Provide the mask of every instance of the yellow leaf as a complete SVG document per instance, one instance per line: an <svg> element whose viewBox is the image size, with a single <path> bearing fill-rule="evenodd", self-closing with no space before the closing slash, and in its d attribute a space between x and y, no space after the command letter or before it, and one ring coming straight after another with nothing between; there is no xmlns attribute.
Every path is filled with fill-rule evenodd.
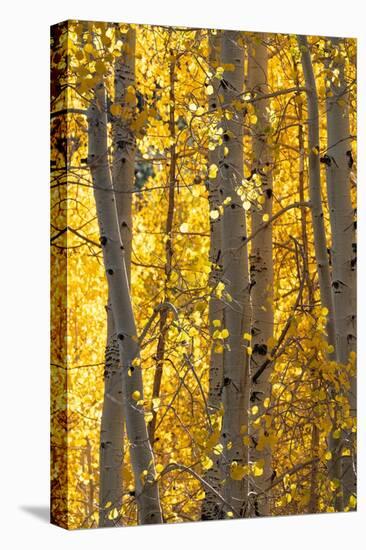
<svg viewBox="0 0 366 550"><path fill-rule="evenodd" d="M180 231L183 233L187 233L189 228L188 223L182 223L180 226Z"/></svg>
<svg viewBox="0 0 366 550"><path fill-rule="evenodd" d="M261 466L256 463L255 463L252 468L253 473L255 477L259 477L262 476L264 471L262 466Z"/></svg>
<svg viewBox="0 0 366 550"><path fill-rule="evenodd" d="M151 422L153 418L153 414L150 412L149 412L145 414L145 420L148 424L149 423Z"/></svg>
<svg viewBox="0 0 366 550"><path fill-rule="evenodd" d="M215 179L217 175L218 170L218 166L215 164L211 164L209 168L208 174L210 179Z"/></svg>
<svg viewBox="0 0 366 550"><path fill-rule="evenodd" d="M220 327L221 325L221 321L218 319L214 319L212 323L214 327Z"/></svg>
<svg viewBox="0 0 366 550"><path fill-rule="evenodd" d="M226 338L230 335L229 334L228 328L227 330L226 328L222 330L221 333L221 338L225 339Z"/></svg>
<svg viewBox="0 0 366 550"><path fill-rule="evenodd" d="M114 520L118 518L119 514L118 510L116 509L118 508L113 508L109 513L108 515L109 519Z"/></svg>
<svg viewBox="0 0 366 550"><path fill-rule="evenodd" d="M251 408L251 413L252 415L256 415L259 411L259 407L256 405Z"/></svg>
<svg viewBox="0 0 366 550"><path fill-rule="evenodd" d="M207 86L205 91L206 95L212 95L214 91L213 86L211 85L209 85Z"/></svg>
<svg viewBox="0 0 366 550"><path fill-rule="evenodd" d="M211 211L210 212L210 217L213 221L214 220L218 219L219 215L219 211L217 210L213 210Z"/></svg>
<svg viewBox="0 0 366 550"><path fill-rule="evenodd" d="M239 481L242 480L247 473L247 468L244 466L239 465L236 461L231 462L230 471L230 477L235 480Z"/></svg>
<svg viewBox="0 0 366 550"><path fill-rule="evenodd" d="M265 408L268 408L270 404L270 398L268 397L264 399L263 404Z"/></svg>
<svg viewBox="0 0 366 550"><path fill-rule="evenodd" d="M223 449L223 445L220 443L219 443L213 447L213 450L214 454L219 455L222 453Z"/></svg>
<svg viewBox="0 0 366 550"><path fill-rule="evenodd" d="M95 69L98 74L103 74L107 71L107 67L105 63L100 60L97 60L95 64Z"/></svg>
<svg viewBox="0 0 366 550"><path fill-rule="evenodd" d="M269 216L268 214L264 214L262 218L264 222L268 222L269 220Z"/></svg>
<svg viewBox="0 0 366 550"><path fill-rule="evenodd" d="M91 54L94 53L94 48L92 44L91 43L87 43L84 48L84 51Z"/></svg>
<svg viewBox="0 0 366 550"><path fill-rule="evenodd" d="M210 469L213 465L213 461L207 456L205 456L201 461L202 467L206 470Z"/></svg>
<svg viewBox="0 0 366 550"><path fill-rule="evenodd" d="M136 401L138 401L140 399L141 395L139 391L137 390L132 393L132 398Z"/></svg>
<svg viewBox="0 0 366 550"><path fill-rule="evenodd" d="M349 505L351 508L355 508L357 504L357 498L353 495L351 495L349 499Z"/></svg>
<svg viewBox="0 0 366 550"><path fill-rule="evenodd" d="M243 340L244 339L248 341L251 341L252 339L252 338L251 334L250 334L246 332L245 332L243 336Z"/></svg>
<svg viewBox="0 0 366 550"><path fill-rule="evenodd" d="M160 402L160 398L153 398L152 400L153 410L155 411L159 408Z"/></svg>

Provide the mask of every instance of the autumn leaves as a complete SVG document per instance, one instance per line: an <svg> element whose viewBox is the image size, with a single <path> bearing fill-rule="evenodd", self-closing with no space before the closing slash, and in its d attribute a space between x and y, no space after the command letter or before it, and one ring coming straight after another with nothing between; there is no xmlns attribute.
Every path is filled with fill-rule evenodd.
<svg viewBox="0 0 366 550"><path fill-rule="evenodd" d="M70 363L98 364L106 343L105 366L83 376L80 370L70 370L70 386L77 395L81 421L68 433L70 444L87 435L91 445L90 472L79 481L70 474L73 499L69 511L74 525L120 525L218 519L351 509L355 508L355 282L354 193L349 184L349 152L356 158L352 138L354 131L354 42L331 43L323 38L302 39L294 36L70 22L63 43L69 53L67 85L73 109L88 110L87 121L68 115L68 131L80 139L71 163L82 168L70 174L68 225L76 230L69 253L70 277L69 303L77 322L68 328ZM89 498L88 519L76 504L80 496ZM86 156L85 143L89 149L87 171L79 161ZM86 413L94 395L95 417ZM78 457L69 461L77 472ZM328 154L331 165L320 162Z"/></svg>

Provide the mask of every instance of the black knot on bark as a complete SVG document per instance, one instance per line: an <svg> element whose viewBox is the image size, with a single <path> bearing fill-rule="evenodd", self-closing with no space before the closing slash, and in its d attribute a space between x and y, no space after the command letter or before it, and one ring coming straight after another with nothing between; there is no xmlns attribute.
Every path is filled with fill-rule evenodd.
<svg viewBox="0 0 366 550"><path fill-rule="evenodd" d="M108 270L107 268L107 272L109 275L113 275L114 273L113 269L109 268Z"/></svg>
<svg viewBox="0 0 366 550"><path fill-rule="evenodd" d="M255 344L253 348L253 353L256 353L263 356L267 354L267 345L265 344Z"/></svg>
<svg viewBox="0 0 366 550"><path fill-rule="evenodd" d="M106 236L102 236L100 239L100 242L103 247L107 242L107 238Z"/></svg>
<svg viewBox="0 0 366 550"><path fill-rule="evenodd" d="M124 334L120 333L117 335L117 337L119 340L123 340L124 338Z"/></svg>

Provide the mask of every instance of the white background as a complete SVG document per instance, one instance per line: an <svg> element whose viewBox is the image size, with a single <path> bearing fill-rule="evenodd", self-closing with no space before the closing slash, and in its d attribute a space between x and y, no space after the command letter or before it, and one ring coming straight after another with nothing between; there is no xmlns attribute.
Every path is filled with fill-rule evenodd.
<svg viewBox="0 0 366 550"><path fill-rule="evenodd" d="M365 441L365 274L365 139L366 119L365 106L366 40L361 1L283 0L167 0L132 0L128 1L63 0L17 2L9 0L1 7L0 114L0 248L0 318L1 322L0 421L0 491L1 521L0 538L3 548L72 549L86 547L90 550L103 546L166 549L223 547L270 549L305 548L357 549L364 546L366 514L365 491ZM360 246L359 281L359 505L357 513L218 522L214 523L68 532L48 524L47 513L49 486L49 350L48 328L49 306L49 235L48 224L49 196L48 192L49 168L49 25L70 18L228 28L246 30L351 36L359 37L359 236Z"/></svg>

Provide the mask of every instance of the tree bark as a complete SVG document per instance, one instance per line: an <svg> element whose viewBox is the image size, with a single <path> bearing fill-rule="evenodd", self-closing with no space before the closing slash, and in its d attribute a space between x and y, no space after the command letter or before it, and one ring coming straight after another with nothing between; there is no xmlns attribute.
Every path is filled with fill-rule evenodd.
<svg viewBox="0 0 366 550"><path fill-rule="evenodd" d="M339 55L342 41L332 37L329 44L331 53L326 64L327 70L338 74L338 79L333 82L330 73L327 78L330 85L326 99L327 123L327 155L326 159L327 193L330 217L331 233L332 285L335 309L335 322L337 362L345 367L350 359L350 353L356 351L356 245L354 212L351 197L350 173L353 161L351 143L349 113L349 101L344 62L344 58ZM350 496L356 493L356 485L355 464L356 460L355 437L351 426L343 432L341 446L350 450L350 456L342 457L342 482L345 505L347 505ZM350 388L344 392L348 399L351 419L356 418L356 375L350 375Z"/></svg>
<svg viewBox="0 0 366 550"><path fill-rule="evenodd" d="M177 157L176 151L175 110L175 60L170 62L170 86L169 97L170 101L169 116L169 131L173 142L170 148L169 182L168 187L168 208L165 231L166 240L165 247L165 277L163 303L167 298L168 289L172 271L172 261L173 253L172 234L174 217L175 203L176 169ZM165 357L166 339L166 335L168 328L168 319L169 307L164 307L160 309L159 328L159 333L156 356L156 367L153 385L152 399L159 399ZM157 410L153 407L152 414L152 419L148 426L150 442L153 447L154 442L157 417Z"/></svg>
<svg viewBox="0 0 366 550"><path fill-rule="evenodd" d="M222 183L220 194L223 200L223 212L221 224L223 273L222 280L226 287L222 295L224 324L229 336L225 339L224 360L224 380L222 396L224 411L222 430L222 442L224 446L224 457L225 479L224 490L225 498L239 515L244 515L247 503L247 483L245 479L235 479L230 475L233 463L243 466L247 465L248 457L243 444L243 426L247 426L249 367L249 358L244 345L243 333L250 331L250 309L248 255L246 242L247 233L245 212L237 189L243 182L243 114L232 104L243 93L244 67L243 47L237 43L242 34L234 31L222 31L222 65L230 68L224 71L220 87L223 92L226 115L222 122L224 144L227 149L227 155L220 161L220 168Z"/></svg>
<svg viewBox="0 0 366 550"><path fill-rule="evenodd" d="M250 363L251 379L267 359L267 342L273 335L274 324L273 307L273 269L272 246L272 224L266 224L263 220L263 214L272 217L272 159L270 146L268 144L268 133L270 129L270 124L268 115L269 99L255 101L257 121L252 128L252 172L261 180L260 190L264 198L262 209L254 204L251 209L252 232L257 235L252 241L250 259L250 271L252 310L252 341L251 345L253 350ZM266 439L267 434L266 425L262 422L259 426L250 425L250 442L249 461L253 463L259 460L263 461L263 475L251 480L250 493L254 516L268 516L270 511L270 492L264 492L272 473L271 462L271 448ZM262 35L249 44L249 82L250 90L258 97L269 94L268 79L268 52L263 40L266 36ZM269 379L271 370L267 367L257 381L251 388L250 405L259 407L256 417L265 415L264 401L270 397L271 387ZM257 499L256 494L262 495Z"/></svg>
<svg viewBox="0 0 366 550"><path fill-rule="evenodd" d="M101 423L100 446L100 477L99 500L100 506L99 527L120 525L122 520L111 519L109 516L110 508L105 506L110 502L120 511L122 505L123 483L122 475L124 455L124 422L121 390L122 386L122 372L119 360L118 343L114 327L112 312L109 298L107 308L107 341L105 355L104 396ZM131 213L134 178L135 150L135 138L129 123L131 116L121 115L112 118L112 138L113 156L112 173L118 217L118 222L125 253L125 261L127 277L130 285L131 265L132 219ZM135 60L135 29L130 29L127 33L121 56L116 59L115 64L114 93L115 91L114 104L121 107L121 112L128 114L126 109L125 98L127 87L134 84Z"/></svg>
<svg viewBox="0 0 366 550"><path fill-rule="evenodd" d="M209 281L211 291L208 317L211 340L218 324L221 328L223 321L223 303L215 294L216 287L222 276L221 214L216 218L210 217L210 245L209 256L211 264L211 271ZM212 429L212 434L215 428L215 417L220 409L223 385L223 356L213 341L210 349L209 384L208 403L209 413L212 418L210 425ZM221 482L222 478L220 456L211 451L210 457L213 462L212 467L206 472L205 480L215 491L206 490L206 495L202 507L202 520L214 520L220 518L222 503L217 497L217 493L221 494L222 488ZM219 212L220 200L221 175L219 171L215 179L208 179L208 196L210 212ZM221 42L220 33L209 34L209 70L214 74L219 63ZM213 117L213 125L215 121L215 114L219 105L219 80L213 76L210 82L214 91L209 97L209 109ZM213 164L219 166L220 156L220 147L218 146L212 151L208 149L207 161L209 167Z"/></svg>
<svg viewBox="0 0 366 550"><path fill-rule="evenodd" d="M138 341L128 282L123 246L119 229L117 211L108 159L107 126L107 103L104 83L100 82L95 88L95 95L88 109L88 161L93 179L94 193L104 261L114 323L117 335L122 375L121 393L130 451L132 467L135 481L135 492L140 524L162 523L162 515L153 453L149 441L143 406L143 384Z"/></svg>
<svg viewBox="0 0 366 550"><path fill-rule="evenodd" d="M321 303L328 310L327 321L327 333L328 343L333 351L328 354L330 360L336 360L335 315L327 248L323 209L322 205L319 145L319 116L318 99L315 80L309 47L305 36L298 36L298 42L301 54L302 64L307 94L308 122L309 173L309 190L314 238L314 244L318 278L319 282ZM332 453L332 458L329 462L329 478L341 480L342 475L341 471L337 441L333 438L331 432L328 442L329 448ZM337 510L343 510L343 497L339 493L335 498L335 505Z"/></svg>

